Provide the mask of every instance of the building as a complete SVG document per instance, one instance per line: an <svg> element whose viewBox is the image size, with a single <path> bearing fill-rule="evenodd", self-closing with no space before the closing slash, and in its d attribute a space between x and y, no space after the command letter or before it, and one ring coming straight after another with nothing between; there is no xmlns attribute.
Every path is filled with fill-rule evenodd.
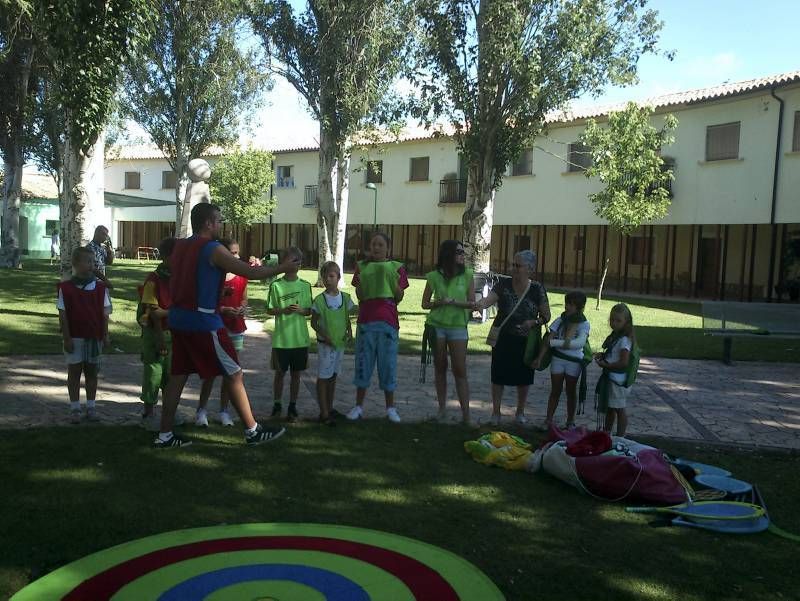
<svg viewBox="0 0 800 601"><path fill-rule="evenodd" d="M602 119L613 106L552 117L548 132L512 166L496 196L491 263L493 271L507 272L514 252L528 247L538 252L540 278L550 287L596 287L607 260L606 288L617 292L739 300L760 300L775 295L775 286L799 275L800 259L789 252L792 240L800 237L800 71L655 98L648 102L655 108L653 124L658 126L668 112L679 118L675 143L662 151L674 170L670 215L625 237L614 231L595 215L587 196L600 185L582 175L580 149L576 144L588 118ZM352 157L346 268L361 253L374 220L393 240L393 256L406 262L411 273L423 273L434 265L439 241L460 237L466 190L464 170L452 138L410 131L399 142L380 145L364 155ZM308 259L316 262L316 185L318 161L316 148L276 149L274 164L277 181L271 192L279 203L267 222L235 234L246 252L257 255L292 244L308 250ZM158 150L134 148L108 163L105 174L106 191L164 202L174 200L175 177ZM118 208L113 216L116 245L125 247L152 246L172 229L174 206Z"/></svg>

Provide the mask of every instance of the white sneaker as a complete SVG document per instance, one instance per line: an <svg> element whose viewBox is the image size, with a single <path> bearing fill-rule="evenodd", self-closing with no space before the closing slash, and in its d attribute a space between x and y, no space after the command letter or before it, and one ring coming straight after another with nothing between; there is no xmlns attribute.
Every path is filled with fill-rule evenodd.
<svg viewBox="0 0 800 601"><path fill-rule="evenodd" d="M529 422L528 421L527 417L523 414L517 414L515 417L515 422L519 425L525 425Z"/></svg>
<svg viewBox="0 0 800 601"><path fill-rule="evenodd" d="M493 426L499 426L500 424L501 419L500 415L498 415L492 414L488 420L487 419L487 423Z"/></svg>
<svg viewBox="0 0 800 601"><path fill-rule="evenodd" d="M208 427L209 425L207 414L206 410L199 410L196 415L195 420L195 426L200 427Z"/></svg>
<svg viewBox="0 0 800 601"><path fill-rule="evenodd" d="M220 423L224 426L233 426L234 422L230 415L227 411L223 411L219 413L219 419Z"/></svg>
<svg viewBox="0 0 800 601"><path fill-rule="evenodd" d="M346 416L348 420L357 420L363 417L363 410L361 406L356 405L348 412Z"/></svg>
<svg viewBox="0 0 800 601"><path fill-rule="evenodd" d="M397 411L394 407L389 407L386 412L387 417L391 422L396 423L400 423L401 419Z"/></svg>

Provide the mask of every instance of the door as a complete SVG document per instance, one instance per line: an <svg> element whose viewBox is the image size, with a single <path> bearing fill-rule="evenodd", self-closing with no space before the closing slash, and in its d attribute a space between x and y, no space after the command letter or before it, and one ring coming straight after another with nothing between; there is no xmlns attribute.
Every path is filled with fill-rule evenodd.
<svg viewBox="0 0 800 601"><path fill-rule="evenodd" d="M697 266L697 294L708 297L713 297L717 295L719 282L719 241L714 238L702 238L700 241Z"/></svg>

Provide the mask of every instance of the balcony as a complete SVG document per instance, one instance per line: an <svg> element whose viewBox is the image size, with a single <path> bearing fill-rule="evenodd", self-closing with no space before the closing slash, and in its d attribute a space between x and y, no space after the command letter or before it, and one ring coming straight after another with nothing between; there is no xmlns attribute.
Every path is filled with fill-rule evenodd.
<svg viewBox="0 0 800 601"><path fill-rule="evenodd" d="M440 181L439 205L450 204L463 204L466 202L467 190L467 179L445 179Z"/></svg>
<svg viewBox="0 0 800 601"><path fill-rule="evenodd" d="M317 199L318 185L308 185L304 187L304 196L303 207L313 208L317 206Z"/></svg>

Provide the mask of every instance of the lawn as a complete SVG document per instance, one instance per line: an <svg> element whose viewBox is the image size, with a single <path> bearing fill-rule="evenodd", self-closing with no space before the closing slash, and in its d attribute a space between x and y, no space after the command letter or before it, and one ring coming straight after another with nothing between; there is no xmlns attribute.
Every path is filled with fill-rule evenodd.
<svg viewBox="0 0 800 601"><path fill-rule="evenodd" d="M608 332L607 322L609 310L614 303L624 301L630 305L635 321L638 340L646 356L698 359L720 359L722 351L722 339L703 335L699 303L610 296L602 301L598 311L593 298L588 301L586 314L592 325L591 343L598 348ZM60 352L60 340L57 334L58 321L55 306L55 284L58 276L45 260L25 261L25 269L21 271L6 270L0 294L0 354L40 354ZM113 293L114 310L111 331L115 352L138 352L139 329L135 322L137 287L154 265L130 260L119 260L108 270L115 286ZM421 308L424 279L414 278L400 307L400 336L402 353L418 353L426 314ZM763 339L738 339L734 344L734 358L740 360L783 361L800 361L800 340ZM269 321L264 310L266 287L262 282L252 282L248 290L253 317ZM490 327L488 323L471 325L469 349L471 353L488 353L488 347L483 343ZM551 290L549 296L554 318L563 310L563 291ZM312 271L302 271L301 276L314 283L317 275ZM351 276L347 273L344 278L348 284Z"/></svg>
<svg viewBox="0 0 800 601"><path fill-rule="evenodd" d="M197 444L187 450L155 451L146 446L148 435L136 428L110 427L60 428L2 432L0 474L5 492L0 498L0 598L4 598L37 577L88 554L133 539L175 529L247 522L308 522L350 525L389 531L443 547L473 562L497 584L509 601L534 600L769 600L797 598L796 544L767 533L739 537L681 528L651 528L647 517L624 513L623 505L597 502L547 475L505 471L476 464L461 449L468 432L456 427L370 421L328 428L306 423L296 425L284 439L266 447L246 448L235 434L216 428L192 435ZM800 532L796 501L800 494L800 456L721 451L670 443L668 451L728 468L739 477L759 484L775 522L786 530Z"/></svg>

